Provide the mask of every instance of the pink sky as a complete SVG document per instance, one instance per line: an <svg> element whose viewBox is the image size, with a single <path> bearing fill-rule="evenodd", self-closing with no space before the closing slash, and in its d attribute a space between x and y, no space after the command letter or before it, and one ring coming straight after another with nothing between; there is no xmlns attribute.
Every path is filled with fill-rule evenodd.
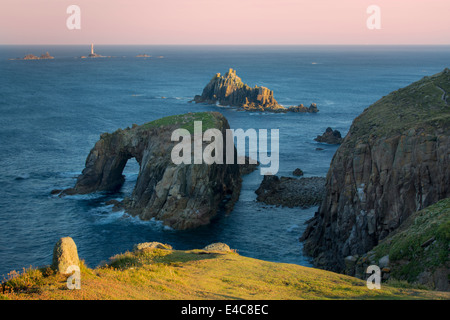
<svg viewBox="0 0 450 320"><path fill-rule="evenodd" d="M444 0L255 0L69 0L0 0L0 44L84 44L93 42L97 44L311 44L450 44L450 0ZM368 5L378 5L381 9L381 30L369 30L366 26L366 21L369 16L366 12ZM81 30L69 30L66 26L66 21L69 16L66 12L67 7L74 4L81 8Z"/></svg>

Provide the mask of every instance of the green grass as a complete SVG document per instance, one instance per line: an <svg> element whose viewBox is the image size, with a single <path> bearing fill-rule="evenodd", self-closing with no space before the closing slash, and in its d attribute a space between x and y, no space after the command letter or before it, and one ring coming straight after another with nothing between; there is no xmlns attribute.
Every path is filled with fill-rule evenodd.
<svg viewBox="0 0 450 320"><path fill-rule="evenodd" d="M180 251L176 250L145 249L137 252L128 252L114 256L107 264L93 269L81 266L81 290L67 290L66 285L67 276L55 274L49 268L31 269L4 282L0 291L0 299L101 299L105 300L116 299L225 299L259 299L264 300L283 299L450 299L450 293L428 291L413 289L397 288L383 284L381 290L369 290L364 281L351 277L322 270L304 267L298 265L270 262L244 257L234 252L209 252L201 250Z"/></svg>
<svg viewBox="0 0 450 320"><path fill-rule="evenodd" d="M382 241L378 246L373 249L377 259L388 254L392 267L391 274L393 278L410 282L415 282L419 274L424 271L432 271L441 266L449 265L450 235L450 197L413 214L407 219L397 231ZM435 239L430 245L422 247L422 244L431 239Z"/></svg>

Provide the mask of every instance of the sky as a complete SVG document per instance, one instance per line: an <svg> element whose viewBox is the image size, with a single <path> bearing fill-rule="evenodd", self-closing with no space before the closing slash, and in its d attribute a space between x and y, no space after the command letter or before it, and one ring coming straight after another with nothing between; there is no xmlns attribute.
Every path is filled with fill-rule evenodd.
<svg viewBox="0 0 450 320"><path fill-rule="evenodd" d="M84 44L88 43L105 44L177 44L206 45L287 45L316 44L326 45L373 44L399 45L414 44L450 44L450 0L444 0L179 0L0 0L0 44ZM68 29L66 20L74 21L67 12L69 5L77 5L80 9L79 29ZM368 13L367 9L373 5L379 7L379 15L375 16L373 11ZM367 24L368 20L377 23L378 28L370 29Z"/></svg>

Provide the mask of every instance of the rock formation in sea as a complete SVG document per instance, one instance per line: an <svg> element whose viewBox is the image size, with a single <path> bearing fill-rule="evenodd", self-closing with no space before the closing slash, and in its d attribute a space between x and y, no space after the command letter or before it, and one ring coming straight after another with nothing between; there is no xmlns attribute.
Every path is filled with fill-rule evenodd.
<svg viewBox="0 0 450 320"><path fill-rule="evenodd" d="M223 154L226 155L226 129L230 129L227 119L218 112L202 112L167 117L139 126L135 125L124 130L120 129L112 133L103 133L86 160L85 168L77 180L75 187L63 191L60 195L85 194L100 191L116 192L124 182L123 170L128 160L134 157L140 166L140 172L134 189L130 197L125 198L119 205L132 215L137 216L144 220L154 218L175 229L188 229L208 224L220 208L229 213L238 199L241 187L241 172L238 164L174 164L171 159L171 153L174 146L180 142L171 142L172 132L178 128L184 128L193 133L193 121L202 121L203 130L215 128L222 132L224 139ZM203 141L203 149L208 144ZM195 150L193 145L191 150Z"/></svg>
<svg viewBox="0 0 450 320"><path fill-rule="evenodd" d="M325 177L308 177L304 178L280 177L272 175L265 175L259 187L255 192L257 195L257 201L263 202L270 205L279 205L289 207L296 207L307 208L319 205L323 199L325 192Z"/></svg>
<svg viewBox="0 0 450 320"><path fill-rule="evenodd" d="M450 91L450 69L445 70L433 76L424 78L406 87L391 93L373 104L354 120L349 132L335 154L327 175L326 195L318 211L310 222L302 237L305 252L313 257L316 266L340 272L345 268L344 257L364 254L398 228L413 213L450 196L450 108L448 98Z"/></svg>
<svg viewBox="0 0 450 320"><path fill-rule="evenodd" d="M79 266L80 265L78 254L77 247L74 241L71 237L64 237L59 239L59 241L55 244L53 252L52 267L54 270L60 273L68 273L68 267L73 266Z"/></svg>
<svg viewBox="0 0 450 320"><path fill-rule="evenodd" d="M303 176L304 174L304 173L300 168L296 168L293 172L293 175L296 176Z"/></svg>
<svg viewBox="0 0 450 320"><path fill-rule="evenodd" d="M256 86L253 88L242 82L241 78L236 75L236 71L230 68L228 72L223 77L219 72L213 77L203 90L202 95L196 95L193 100L197 103L205 103L214 104L218 103L224 106L229 106L241 108L248 111L293 112L305 112L314 113L319 112L315 103L308 108L302 105L286 108L278 103L275 99L273 91L263 86Z"/></svg>
<svg viewBox="0 0 450 320"><path fill-rule="evenodd" d="M314 139L315 141L330 144L341 144L343 140L341 134L338 130L334 130L330 127L328 127L325 132L321 135L319 135Z"/></svg>

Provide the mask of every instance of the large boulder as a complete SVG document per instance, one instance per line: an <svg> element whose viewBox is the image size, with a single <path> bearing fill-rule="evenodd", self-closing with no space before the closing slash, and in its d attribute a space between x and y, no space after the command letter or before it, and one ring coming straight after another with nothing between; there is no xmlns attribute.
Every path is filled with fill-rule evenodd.
<svg viewBox="0 0 450 320"><path fill-rule="evenodd" d="M450 70L446 69L439 74L425 78L404 88L394 92L376 102L355 119L346 137L334 156L327 176L326 195L316 215L310 222L302 237L305 252L314 257L316 266L336 271L343 271L345 267L344 257L360 255L370 250L383 239L398 228L411 214L428 206L442 199L450 196L450 107L448 103L448 94L450 90Z"/></svg>
<svg viewBox="0 0 450 320"><path fill-rule="evenodd" d="M133 247L133 251L137 251L147 249L156 249L171 250L173 249L172 246L171 246L167 244L163 244L159 242L147 242L143 243L135 244Z"/></svg>
<svg viewBox="0 0 450 320"><path fill-rule="evenodd" d="M56 272L61 273L66 273L68 267L74 265L79 267L79 259L76 245L74 241L71 237L64 237L59 239L59 240L54 247L53 254L52 267Z"/></svg>
<svg viewBox="0 0 450 320"><path fill-rule="evenodd" d="M203 248L203 250L207 251L211 251L228 252L232 252L231 248L226 244L224 243L219 242L217 243L213 243Z"/></svg>

